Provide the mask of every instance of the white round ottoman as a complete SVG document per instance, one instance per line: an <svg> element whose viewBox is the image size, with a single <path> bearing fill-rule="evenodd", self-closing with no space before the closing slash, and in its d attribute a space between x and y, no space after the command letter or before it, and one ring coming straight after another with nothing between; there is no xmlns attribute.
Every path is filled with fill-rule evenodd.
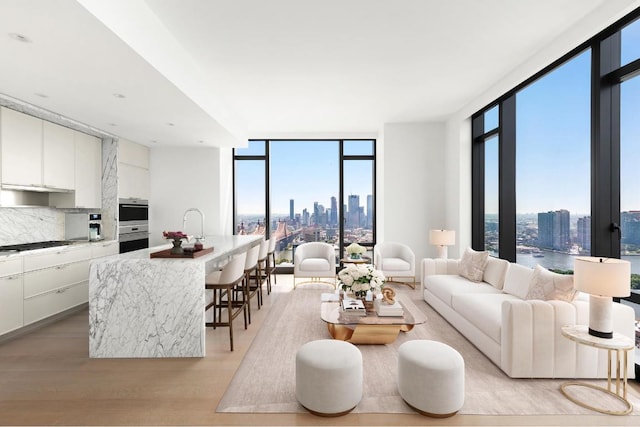
<svg viewBox="0 0 640 427"><path fill-rule="evenodd" d="M360 350L353 344L338 340L327 340L309 341L299 349L296 355L296 397L300 404L315 415L328 416L340 416L349 412L361 401L363 389L363 377L362 356Z"/></svg>
<svg viewBox="0 0 640 427"><path fill-rule="evenodd" d="M413 340L404 343L399 347L398 366L398 385L399 393L406 403L421 414L434 417L448 417L454 415L462 406L464 402L465 381L464 376L464 361L461 355L453 348L443 343L429 340Z"/></svg>

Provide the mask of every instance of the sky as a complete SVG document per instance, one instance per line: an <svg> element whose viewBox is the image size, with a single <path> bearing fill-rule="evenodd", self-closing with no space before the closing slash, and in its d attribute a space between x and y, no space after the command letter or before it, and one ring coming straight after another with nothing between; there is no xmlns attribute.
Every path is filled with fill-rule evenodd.
<svg viewBox="0 0 640 427"><path fill-rule="evenodd" d="M339 144L337 140L323 141L272 141L270 147L270 159L271 209L274 214L289 214L289 201L294 198L294 211L301 214L305 207L312 214L315 201L327 208L331 208L331 196L339 198ZM237 213L242 214L259 214L264 212L264 169L261 162L237 162L238 190ZM372 193L372 161L345 161L345 197L351 194L360 195L360 205L366 207L366 196ZM250 148L237 154L257 153L252 148L250 142ZM354 142L354 147L363 148L360 142ZM353 151L347 153L345 148L345 154L357 154ZM372 154L364 150L361 154ZM373 145L369 141L367 146Z"/></svg>
<svg viewBox="0 0 640 427"><path fill-rule="evenodd" d="M590 71L591 51L587 50L517 93L516 98L516 213L535 213L567 208L572 214L590 215L590 146L591 142L590 127ZM640 210L640 192L637 185L640 180L640 83L640 76L623 83L621 91L621 210ZM498 204L497 200L498 178L497 170L498 146L497 137L485 146L486 178L485 210L488 214L497 212ZM623 30L622 65L640 57L640 20ZM497 124L497 115L490 113L487 122Z"/></svg>

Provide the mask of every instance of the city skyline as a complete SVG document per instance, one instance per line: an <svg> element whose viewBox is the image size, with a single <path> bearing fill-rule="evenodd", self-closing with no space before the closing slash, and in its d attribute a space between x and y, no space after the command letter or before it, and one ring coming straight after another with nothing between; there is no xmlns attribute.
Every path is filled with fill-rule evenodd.
<svg viewBox="0 0 640 427"><path fill-rule="evenodd" d="M270 198L272 214L289 213L289 199L296 199L296 205L304 206L312 213L314 201L321 203L326 207L330 206L331 197L337 197L339 193L339 145L337 140L311 141L281 141L273 140L270 146ZM239 169L236 174L237 213L241 214L256 215L264 213L265 198L264 193L264 167L258 167L259 161L243 161L235 163ZM346 200L338 203L343 205L348 203L348 195L355 194L365 197L372 192L373 174L371 161L353 161L349 160L344 162L344 188ZM263 154L255 151L250 141L249 147L237 151L242 154ZM295 209L301 214L302 209Z"/></svg>

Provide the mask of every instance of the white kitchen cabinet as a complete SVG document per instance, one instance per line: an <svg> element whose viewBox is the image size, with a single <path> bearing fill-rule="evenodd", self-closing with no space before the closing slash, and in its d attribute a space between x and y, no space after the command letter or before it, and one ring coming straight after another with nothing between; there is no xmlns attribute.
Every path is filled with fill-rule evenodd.
<svg viewBox="0 0 640 427"><path fill-rule="evenodd" d="M1 107L0 138L2 146L2 184L8 185L41 187L43 182L42 167L43 157L42 142L43 120L3 107Z"/></svg>
<svg viewBox="0 0 640 427"><path fill-rule="evenodd" d="M30 298L24 300L24 324L27 325L51 316L84 303L88 301L88 280L77 284L57 289L57 290L43 294Z"/></svg>
<svg viewBox="0 0 640 427"><path fill-rule="evenodd" d="M24 287L24 297L25 299L61 289L88 280L89 274L89 260L76 262L24 273L23 283Z"/></svg>
<svg viewBox="0 0 640 427"><path fill-rule="evenodd" d="M88 284L90 260L92 255L91 245L67 246L58 250L24 255L23 293L24 297L24 324L26 325L56 314L88 301Z"/></svg>
<svg viewBox="0 0 640 427"><path fill-rule="evenodd" d="M100 139L77 131L75 135L76 169L75 207L101 208L102 204L102 148Z"/></svg>
<svg viewBox="0 0 640 427"><path fill-rule="evenodd" d="M26 272L53 267L79 261L87 260L91 259L91 247L88 243L84 245L73 245L60 247L53 250L49 250L38 253L26 253L24 256L24 271Z"/></svg>
<svg viewBox="0 0 640 427"><path fill-rule="evenodd" d="M150 195L149 176L149 170L126 164L119 164L118 171L118 197L120 198L148 200Z"/></svg>
<svg viewBox="0 0 640 427"><path fill-rule="evenodd" d="M119 253L119 243L116 239L111 241L107 241L99 243L94 243L91 245L92 251L92 259L99 258L105 256L115 255Z"/></svg>
<svg viewBox="0 0 640 427"><path fill-rule="evenodd" d="M23 326L23 289L22 258L18 257L7 260L0 261L0 335L17 329Z"/></svg>
<svg viewBox="0 0 640 427"><path fill-rule="evenodd" d="M145 146L126 140L120 139L118 143L118 198L131 198L148 200L150 195L149 156L149 148Z"/></svg>
<svg viewBox="0 0 640 427"><path fill-rule="evenodd" d="M72 190L75 188L75 147L74 138L75 130L46 121L43 121L43 185L50 188Z"/></svg>
<svg viewBox="0 0 640 427"><path fill-rule="evenodd" d="M59 208L93 208L100 209L102 205L102 147L100 139L74 130L74 154L71 158L75 158L74 173L75 177L74 192L68 193L53 193L49 196L50 205Z"/></svg>

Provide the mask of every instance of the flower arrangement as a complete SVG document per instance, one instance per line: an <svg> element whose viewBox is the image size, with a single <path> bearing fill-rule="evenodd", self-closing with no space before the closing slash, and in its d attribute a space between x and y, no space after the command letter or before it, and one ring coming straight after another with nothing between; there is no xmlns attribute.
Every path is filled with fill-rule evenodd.
<svg viewBox="0 0 640 427"><path fill-rule="evenodd" d="M355 259L360 259L362 255L366 253L367 249L361 246L357 243L353 243L348 246L345 249L350 258Z"/></svg>
<svg viewBox="0 0 640 427"><path fill-rule="evenodd" d="M371 264L349 264L338 273L338 279L340 280L342 290L346 291L350 291L354 293L356 297L364 297L368 291L375 293L380 292L384 285L386 278L380 271L375 269Z"/></svg>
<svg viewBox="0 0 640 427"><path fill-rule="evenodd" d="M163 231L163 236L165 239L169 239L178 240L185 239L189 240L189 236L186 234L180 231Z"/></svg>

